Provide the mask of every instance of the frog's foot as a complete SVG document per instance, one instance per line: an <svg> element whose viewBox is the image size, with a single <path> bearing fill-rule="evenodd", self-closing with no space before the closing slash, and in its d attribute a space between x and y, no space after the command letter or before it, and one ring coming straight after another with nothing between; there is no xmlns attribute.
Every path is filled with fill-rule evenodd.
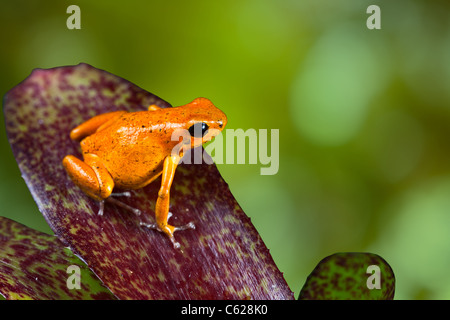
<svg viewBox="0 0 450 320"><path fill-rule="evenodd" d="M163 233L167 234L173 245L174 249L179 249L180 247L180 243L175 240L174 236L174 232L179 231L190 229L195 229L195 224L192 222L190 222L185 225L180 226L176 227L169 225L164 226L161 228L157 223L153 223L149 224L142 222L140 222L140 225L150 229L153 229ZM169 212L168 219L173 214Z"/></svg>
<svg viewBox="0 0 450 320"><path fill-rule="evenodd" d="M119 193L111 193L110 197L111 196L116 196L117 198L117 196L121 197L119 196L131 197L131 192L127 191Z"/></svg>
<svg viewBox="0 0 450 320"><path fill-rule="evenodd" d="M100 201L100 208L98 214L99 215L103 215L104 209L104 204L106 201L130 211L136 215L139 216L141 215L141 210L132 207L116 199L111 197L112 196L123 196L130 197L132 193L128 192L124 192L120 193L113 193L106 199Z"/></svg>
<svg viewBox="0 0 450 320"><path fill-rule="evenodd" d="M104 210L104 204L105 200L101 200L100 202L99 200L99 205L100 207L98 213L99 216L103 216Z"/></svg>

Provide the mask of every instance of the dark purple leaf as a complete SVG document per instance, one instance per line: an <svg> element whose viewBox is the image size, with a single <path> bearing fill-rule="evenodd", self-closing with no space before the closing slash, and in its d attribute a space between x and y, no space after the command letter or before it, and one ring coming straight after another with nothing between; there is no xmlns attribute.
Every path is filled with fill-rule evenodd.
<svg viewBox="0 0 450 320"><path fill-rule="evenodd" d="M393 300L395 291L395 276L389 264L382 258L376 254L368 253L337 253L329 256L320 261L319 263L309 276L299 295L299 300Z"/></svg>
<svg viewBox="0 0 450 320"><path fill-rule="evenodd" d="M0 295L8 299L116 299L109 290L102 286L101 282L87 267L84 263L80 260L55 237L32 229L4 217L0 217ZM80 281L74 278L76 276L75 272L68 269L71 265L79 269ZM79 282L79 288L76 287Z"/></svg>
<svg viewBox="0 0 450 320"><path fill-rule="evenodd" d="M85 64L44 70L37 69L24 81L6 94L4 102L4 108L8 137L21 172L40 210L59 239L79 255L116 296L122 299L293 299L293 295L259 235L230 192L215 165L199 164L181 165L177 170L171 192L171 211L174 215L171 219L172 225L181 225L193 221L197 229L182 231L175 234L183 250L176 250L164 234L139 226L141 220L149 223L154 221L154 207L160 184L160 178L141 190L132 191L132 197L121 200L144 212L140 218L107 202L104 215L98 216L98 203L84 195L70 180L61 163L65 155L72 154L81 158L79 144L69 140L69 130L95 115L116 110L138 111L145 110L149 104L156 104L162 107L171 107L168 103L119 77Z"/></svg>

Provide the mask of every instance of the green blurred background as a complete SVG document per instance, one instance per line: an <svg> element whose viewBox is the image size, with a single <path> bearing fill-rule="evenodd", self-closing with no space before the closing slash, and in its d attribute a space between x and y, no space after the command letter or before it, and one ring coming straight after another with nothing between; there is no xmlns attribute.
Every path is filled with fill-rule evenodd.
<svg viewBox="0 0 450 320"><path fill-rule="evenodd" d="M199 96L208 97L228 115L230 128L279 129L280 139L279 172L271 176L260 176L260 165L219 165L219 169L239 202L259 231L296 297L312 269L324 256L343 251L369 251L383 256L393 268L397 279L396 299L450 299L450 293L450 74L450 3L446 1L361 1L328 0L150 1L2 1L0 9L1 59L0 89L2 95L29 75L34 68L47 68L84 62L121 76L176 105L184 104ZM45 232L51 232L31 197L14 160L1 121L0 126L0 214ZM368 30L366 7L375 3L381 7L381 30ZM66 7L76 3L81 9L81 30L68 30Z"/></svg>

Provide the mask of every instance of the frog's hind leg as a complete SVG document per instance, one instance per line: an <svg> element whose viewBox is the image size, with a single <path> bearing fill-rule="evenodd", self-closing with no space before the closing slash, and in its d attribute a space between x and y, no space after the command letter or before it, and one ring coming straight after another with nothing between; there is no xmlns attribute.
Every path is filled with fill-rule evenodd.
<svg viewBox="0 0 450 320"><path fill-rule="evenodd" d="M114 181L98 157L94 155L85 154L84 161L81 160L72 155L66 156L63 160L63 164L69 176L76 185L86 194L90 197L96 200L101 201L109 197L114 187Z"/></svg>
<svg viewBox="0 0 450 320"><path fill-rule="evenodd" d="M133 214L140 215L140 210L133 208L110 196L131 196L129 192L118 194L111 193L114 187L114 183L113 179L102 162L100 158L93 154L84 154L84 161L83 161L71 155L67 156L63 159L63 164L72 181L88 196L100 202L100 208L98 214L103 216L105 200L133 212Z"/></svg>
<svg viewBox="0 0 450 320"><path fill-rule="evenodd" d="M134 213L135 215L140 216L141 214L141 210L132 207L112 197L123 196L130 197L132 193L128 192L123 192L121 193L112 193L111 196L104 200L116 205Z"/></svg>

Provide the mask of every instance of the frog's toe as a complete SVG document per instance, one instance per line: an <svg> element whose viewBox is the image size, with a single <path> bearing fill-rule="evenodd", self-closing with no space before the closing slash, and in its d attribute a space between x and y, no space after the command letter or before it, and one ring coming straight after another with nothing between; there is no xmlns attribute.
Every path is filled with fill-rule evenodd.
<svg viewBox="0 0 450 320"><path fill-rule="evenodd" d="M174 227L173 232L178 231L180 231L190 229L195 229L195 224L192 222L190 222L185 225L177 227Z"/></svg>
<svg viewBox="0 0 450 320"><path fill-rule="evenodd" d="M164 231L160 228L158 226L156 223L152 223L148 224L144 222L142 222L141 220L140 225L150 229L154 229L158 231L166 233L172 238L173 233L177 231L181 231L189 229L195 229L195 225L193 222L189 222L188 224L176 227L172 226L167 226L170 228L166 231Z"/></svg>
<svg viewBox="0 0 450 320"><path fill-rule="evenodd" d="M141 221L140 224L140 226L143 226L147 228L156 230L161 231L157 226L157 224L153 223L148 224L144 222Z"/></svg>
<svg viewBox="0 0 450 320"><path fill-rule="evenodd" d="M181 247L180 243L175 240L173 236L171 237L170 238L170 239L173 245L174 249L179 249Z"/></svg>
<svg viewBox="0 0 450 320"><path fill-rule="evenodd" d="M105 200L101 200L103 201L99 201L99 207L100 205L98 213L99 216L103 216L104 210L104 204Z"/></svg>
<svg viewBox="0 0 450 320"><path fill-rule="evenodd" d="M140 221L140 226L143 226L149 229L153 229L167 234L173 245L174 249L178 249L181 247L180 243L176 241L173 235L173 233L175 230L177 228L174 228L174 230L164 232L161 228L160 229L156 223L152 223L148 224L144 222Z"/></svg>
<svg viewBox="0 0 450 320"><path fill-rule="evenodd" d="M131 192L127 191L123 192L117 193L111 193L111 197L112 196L121 197L119 196L131 197Z"/></svg>
<svg viewBox="0 0 450 320"><path fill-rule="evenodd" d="M134 213L135 215L140 216L141 214L141 210L132 207L118 200L111 197L108 197L108 198L104 200L112 203L116 205Z"/></svg>
<svg viewBox="0 0 450 320"><path fill-rule="evenodd" d="M175 240L174 235L175 232L190 229L195 229L195 225L193 222L189 222L188 224L176 227L170 225L166 225L164 228L160 228L157 223L152 223L148 224L144 222L140 221L140 225L145 227L149 229L153 229L166 234L169 238L172 243L174 248L176 249L180 249L180 244Z"/></svg>

